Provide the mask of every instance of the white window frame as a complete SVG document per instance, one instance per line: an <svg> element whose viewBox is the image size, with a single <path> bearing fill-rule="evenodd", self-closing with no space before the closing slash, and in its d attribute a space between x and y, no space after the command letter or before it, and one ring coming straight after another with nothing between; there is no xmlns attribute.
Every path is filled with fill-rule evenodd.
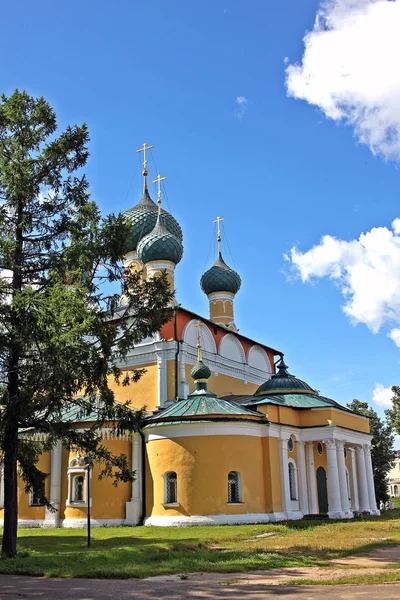
<svg viewBox="0 0 400 600"><path fill-rule="evenodd" d="M163 506L179 506L178 497L178 479L176 471L168 471L163 475L164 483L164 499ZM169 497L169 479L171 475L175 475L175 500L171 501Z"/></svg>
<svg viewBox="0 0 400 600"><path fill-rule="evenodd" d="M241 473L238 471L229 471L227 480L228 486L228 499L227 504L235 505L236 504L243 504L242 495L242 480ZM230 500L229 496L230 496L229 488L230 490L229 478L231 474L235 474L237 479L236 481L237 487L237 493L238 499L236 500Z"/></svg>
<svg viewBox="0 0 400 600"><path fill-rule="evenodd" d="M298 478L297 466L294 460L291 457L288 461L288 467L289 489L289 500L294 503L298 503L299 499ZM292 487L291 483L291 472L293 475L294 479ZM292 497L292 491L294 491L295 497Z"/></svg>
<svg viewBox="0 0 400 600"><path fill-rule="evenodd" d="M68 489L66 505L68 507L88 507L87 497L88 499L87 481L88 483L87 474L88 473L82 458L78 456L70 461L67 474L68 474ZM76 476L83 476L84 480L83 501L78 501L74 500L74 481ZM90 477L92 477L92 469L90 469ZM90 507L92 504L92 500L90 497Z"/></svg>
<svg viewBox="0 0 400 600"><path fill-rule="evenodd" d="M0 462L0 508L1 510L4 506L4 463L2 462Z"/></svg>

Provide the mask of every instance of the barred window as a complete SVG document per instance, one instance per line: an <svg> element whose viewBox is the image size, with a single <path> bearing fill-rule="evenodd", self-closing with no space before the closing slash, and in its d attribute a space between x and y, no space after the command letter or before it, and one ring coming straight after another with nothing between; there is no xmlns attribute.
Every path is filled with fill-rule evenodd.
<svg viewBox="0 0 400 600"><path fill-rule="evenodd" d="M44 488L44 482L37 488L32 488L30 492L30 506L43 506L44 504L45 489Z"/></svg>
<svg viewBox="0 0 400 600"><path fill-rule="evenodd" d="M290 500L297 500L297 489L296 472L296 468L293 462L289 462L288 468L289 470L289 482L290 496Z"/></svg>
<svg viewBox="0 0 400 600"><path fill-rule="evenodd" d="M164 504L177 504L177 476L176 472L167 472L164 477L165 488L164 495L165 495L164 500Z"/></svg>
<svg viewBox="0 0 400 600"><path fill-rule="evenodd" d="M84 477L83 475L79 475L74 477L73 482L73 501L76 502L83 502L84 500Z"/></svg>
<svg viewBox="0 0 400 600"><path fill-rule="evenodd" d="M241 482L240 473L235 471L231 471L228 475L228 503L237 503L241 502Z"/></svg>

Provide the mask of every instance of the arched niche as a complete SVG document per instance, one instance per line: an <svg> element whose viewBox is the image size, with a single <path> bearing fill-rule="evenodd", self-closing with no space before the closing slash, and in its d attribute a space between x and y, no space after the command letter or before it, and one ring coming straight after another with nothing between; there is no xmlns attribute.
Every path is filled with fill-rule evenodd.
<svg viewBox="0 0 400 600"><path fill-rule="evenodd" d="M200 330L200 338L203 351L212 353L216 355L216 347L214 339L212 334L208 327L203 323L201 323ZM183 341L189 345L195 348L197 347L197 320L192 320L186 324L183 333Z"/></svg>
<svg viewBox="0 0 400 600"><path fill-rule="evenodd" d="M272 373L271 363L265 350L257 345L253 345L250 349L248 353L248 365L269 374Z"/></svg>
<svg viewBox="0 0 400 600"><path fill-rule="evenodd" d="M241 343L233 334L225 334L220 343L219 350L220 357L221 356L240 363L245 363L245 353Z"/></svg>

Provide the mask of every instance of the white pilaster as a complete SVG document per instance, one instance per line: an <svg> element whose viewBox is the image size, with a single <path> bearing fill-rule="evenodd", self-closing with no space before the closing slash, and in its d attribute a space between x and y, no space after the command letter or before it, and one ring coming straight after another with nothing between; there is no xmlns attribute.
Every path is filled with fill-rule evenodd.
<svg viewBox="0 0 400 600"><path fill-rule="evenodd" d="M352 517L352 512L350 511L349 496L349 492L347 486L346 468L344 452L344 441L337 441L336 444L337 455L338 471L339 479L340 493L343 517Z"/></svg>
<svg viewBox="0 0 400 600"><path fill-rule="evenodd" d="M290 492L289 483L288 460L288 437L280 438L280 466L281 482L282 504L282 512L286 517L290 507Z"/></svg>
<svg viewBox="0 0 400 600"><path fill-rule="evenodd" d="M357 480L356 461L355 452L355 448L347 448L350 454L350 458L351 472L350 470L351 486L352 508L353 512L357 512L359 509L359 501Z"/></svg>
<svg viewBox="0 0 400 600"><path fill-rule="evenodd" d="M360 501L360 512L370 511L369 499L369 495L368 491L366 470L364 450L362 446L356 446L356 454L357 472L358 482Z"/></svg>
<svg viewBox="0 0 400 600"><path fill-rule="evenodd" d="M179 398L182 399L186 399L188 395L189 391L189 385L187 381L186 381L185 358L184 351L183 353L182 348L181 346L180 359L180 377L179 394Z"/></svg>
<svg viewBox="0 0 400 600"><path fill-rule="evenodd" d="M46 507L45 514L45 527L58 527L60 524L60 514L61 492L62 457L62 444L59 440L51 450L50 464L50 503L55 510L52 511Z"/></svg>
<svg viewBox="0 0 400 600"><path fill-rule="evenodd" d="M165 353L161 351L157 354L158 376L158 407L164 407L166 403L167 399L167 375L166 364Z"/></svg>
<svg viewBox="0 0 400 600"><path fill-rule="evenodd" d="M309 513L308 495L307 488L307 476L306 472L305 451L305 443L299 440L297 443L298 471L299 493L300 499L300 510L304 515Z"/></svg>
<svg viewBox="0 0 400 600"><path fill-rule="evenodd" d="M364 445L364 452L366 472L367 483L370 509L372 514L381 514L377 508L373 471L371 455L371 445Z"/></svg>
<svg viewBox="0 0 400 600"><path fill-rule="evenodd" d="M336 440L326 440L325 442L327 455L328 477L329 501L329 518L342 518L342 512L340 488L338 468L336 444Z"/></svg>
<svg viewBox="0 0 400 600"><path fill-rule="evenodd" d="M132 483L132 496L131 501L126 503L126 517L125 524L130 525L138 525L142 511L142 476L143 478L142 469L142 441L139 433L135 432L133 435L132 444L132 470L135 471L135 479Z"/></svg>
<svg viewBox="0 0 400 600"><path fill-rule="evenodd" d="M313 442L306 443L308 474L308 481L309 505L309 510L310 514L317 514L319 511L317 504L316 485L315 469L314 460L314 453Z"/></svg>

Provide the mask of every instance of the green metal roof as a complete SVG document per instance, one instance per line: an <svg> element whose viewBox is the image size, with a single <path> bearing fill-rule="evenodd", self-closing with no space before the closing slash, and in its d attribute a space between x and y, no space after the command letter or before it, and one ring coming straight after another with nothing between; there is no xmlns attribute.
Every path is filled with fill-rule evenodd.
<svg viewBox="0 0 400 600"><path fill-rule="evenodd" d="M125 212L126 218L130 220L133 226L133 231L130 246L130 250L135 250L140 240L152 231L156 224L158 212L157 204L151 198L147 188L146 188L140 201L132 208ZM182 231L180 226L173 216L162 208L161 213L163 216L166 229L172 234L182 241Z"/></svg>
<svg viewBox="0 0 400 600"><path fill-rule="evenodd" d="M219 253L218 257L213 266L202 275L200 282L202 290L208 295L214 292L222 291L229 292L236 294L240 288L241 284L241 279L238 273L229 267L228 266L223 259L221 253Z"/></svg>
<svg viewBox="0 0 400 600"><path fill-rule="evenodd" d="M197 417L203 417L220 415L227 416L233 416L254 417L265 418L263 414L253 410L245 408L234 403L211 396L203 392L198 395L192 394L191 397L185 400L175 401L172 405L165 409L158 412L150 417L145 421L150 422L172 420L184 418Z"/></svg>
<svg viewBox="0 0 400 600"><path fill-rule="evenodd" d="M336 407L348 411L347 409L331 399L313 394L302 394L298 393L292 394L269 394L263 397L255 398L247 400L244 404L246 406L255 406L265 404L271 404L280 406L284 406L292 408L301 408L305 409L314 408L319 408Z"/></svg>
<svg viewBox="0 0 400 600"><path fill-rule="evenodd" d="M168 260L176 264L180 263L183 253L183 247L181 241L173 234L168 231L164 224L164 219L161 214L157 219L156 225L152 231L140 240L137 249L138 255L142 262L146 263L153 260Z"/></svg>
<svg viewBox="0 0 400 600"><path fill-rule="evenodd" d="M301 393L316 394L315 390L305 382L297 378L288 372L288 368L284 361L282 356L280 363L277 365L278 369L278 373L272 375L271 378L260 386L255 393L255 396L262 396L267 394L292 393Z"/></svg>

